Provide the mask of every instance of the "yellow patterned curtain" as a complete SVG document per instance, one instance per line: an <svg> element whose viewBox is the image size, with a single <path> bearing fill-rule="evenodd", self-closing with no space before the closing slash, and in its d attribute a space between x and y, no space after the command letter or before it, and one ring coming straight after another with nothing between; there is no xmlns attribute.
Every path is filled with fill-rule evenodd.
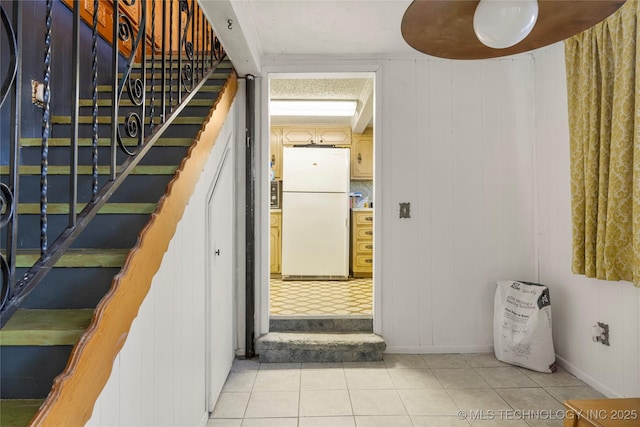
<svg viewBox="0 0 640 427"><path fill-rule="evenodd" d="M565 41L565 51L567 74L570 135L573 238L573 252L572 269L574 273L606 280L627 280L640 287L640 33L638 29L639 1L628 0L616 13L594 27Z"/></svg>

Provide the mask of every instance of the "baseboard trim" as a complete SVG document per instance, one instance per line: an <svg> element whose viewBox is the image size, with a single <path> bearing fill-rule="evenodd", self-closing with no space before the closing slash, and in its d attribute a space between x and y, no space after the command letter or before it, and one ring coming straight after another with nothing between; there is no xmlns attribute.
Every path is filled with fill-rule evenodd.
<svg viewBox="0 0 640 427"><path fill-rule="evenodd" d="M458 346L454 345L440 346L396 346L388 345L384 353L415 354L444 353L479 353L494 352L493 345L462 345Z"/></svg>
<svg viewBox="0 0 640 427"><path fill-rule="evenodd" d="M624 396L616 392L610 388L594 378L567 360L556 354L556 359L559 365L566 370L583 381L596 390L604 395L609 398L619 398Z"/></svg>

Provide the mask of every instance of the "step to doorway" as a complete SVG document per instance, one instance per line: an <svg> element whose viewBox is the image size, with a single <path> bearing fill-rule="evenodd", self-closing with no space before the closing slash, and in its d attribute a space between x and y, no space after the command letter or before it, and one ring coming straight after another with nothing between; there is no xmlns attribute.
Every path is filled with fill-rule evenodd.
<svg viewBox="0 0 640 427"><path fill-rule="evenodd" d="M270 316L270 332L306 332L341 333L373 333L373 320L372 316Z"/></svg>
<svg viewBox="0 0 640 427"><path fill-rule="evenodd" d="M350 362L381 361L386 344L383 338L373 333L311 333L289 332L271 332L259 338L256 343L256 353L258 353L260 362L269 363L284 363L299 362L306 363L329 362Z"/></svg>

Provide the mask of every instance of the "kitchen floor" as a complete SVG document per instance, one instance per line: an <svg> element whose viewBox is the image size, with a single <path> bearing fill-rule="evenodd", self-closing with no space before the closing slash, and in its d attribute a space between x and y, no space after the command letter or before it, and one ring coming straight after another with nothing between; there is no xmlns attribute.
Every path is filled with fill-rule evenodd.
<svg viewBox="0 0 640 427"><path fill-rule="evenodd" d="M270 315L371 315L372 311L372 278L354 278L344 281L327 281L315 280L293 281L271 278L270 283Z"/></svg>
<svg viewBox="0 0 640 427"><path fill-rule="evenodd" d="M206 427L378 427L430 426L441 427L497 426L520 427L559 427L563 425L564 410L561 402L570 399L604 398L605 397L560 367L554 374L540 373L502 363L491 353L468 354L384 355L384 362L304 364L270 364L249 360L236 360L209 421Z"/></svg>

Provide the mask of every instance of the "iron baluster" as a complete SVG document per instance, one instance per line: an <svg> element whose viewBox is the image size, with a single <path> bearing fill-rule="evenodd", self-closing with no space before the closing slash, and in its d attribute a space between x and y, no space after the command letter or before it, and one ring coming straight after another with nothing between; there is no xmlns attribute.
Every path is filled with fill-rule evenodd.
<svg viewBox="0 0 640 427"><path fill-rule="evenodd" d="M16 77L17 69L17 45L16 36L8 16L3 6L0 5L0 16L6 33L9 44L10 56L10 62L8 66L8 73L4 80L0 89L0 107L2 106Z"/></svg>
<svg viewBox="0 0 640 427"><path fill-rule="evenodd" d="M178 17L178 43L179 43L177 55L178 56L177 60L178 62L177 66L178 70L177 81L178 86L177 95L177 103L180 104L182 96L182 85L181 81L182 67L182 52L184 41L183 27L182 16L185 6L188 10L188 5L186 0L179 0Z"/></svg>
<svg viewBox="0 0 640 427"><path fill-rule="evenodd" d="M117 159L116 144L118 140L118 106L119 102L118 83L119 85L118 77L119 67L118 69L119 46L119 0L113 0L113 6L112 53L112 63L111 102L111 107L112 111L111 118L111 137L110 160L110 180L114 181L116 178Z"/></svg>
<svg viewBox="0 0 640 427"><path fill-rule="evenodd" d="M187 49L191 47L191 54L189 58L189 51L187 50L187 54L190 61L191 68L190 69L190 73L188 77L188 80L190 83L188 91L191 91L192 84L195 79L196 68L195 65L196 46L195 44L197 40L195 22L196 24L195 13L195 9L197 4L196 0L192 0L190 12L191 28L191 38L190 43L187 44Z"/></svg>
<svg viewBox="0 0 640 427"><path fill-rule="evenodd" d="M170 11L170 15L169 22L170 20L169 29L169 69L169 102L170 112L173 112L173 6L174 2L170 0L169 5Z"/></svg>
<svg viewBox="0 0 640 427"><path fill-rule="evenodd" d="M181 43L179 59L180 86L179 93L179 103L182 99L182 90L188 93L193 89L193 41L186 40L190 25L193 34L193 24L192 20L193 16L193 7L196 0L192 0L191 8L189 8L189 4L187 0L181 0L180 2L182 11L186 12L187 18L183 29L182 30ZM182 48L185 52L185 58L189 62L182 65Z"/></svg>
<svg viewBox="0 0 640 427"><path fill-rule="evenodd" d="M166 17L167 7L165 2L162 2L162 45L161 49L162 59L162 71L161 75L162 77L161 90L162 94L161 105L161 121L164 122L166 117L166 55Z"/></svg>
<svg viewBox="0 0 640 427"><path fill-rule="evenodd" d="M12 9L13 23L9 18L4 7L0 5L1 20L6 34L9 48L10 63L2 87L0 110L6 99L10 99L11 117L10 156L8 184L0 183L0 228L6 228L6 250L5 254L0 253L0 272L1 276L0 291L0 309L2 309L7 301L12 298L15 292L15 258L17 247L17 219L15 215L18 196L18 159L20 135L21 103L20 104L22 77L22 59L18 52L18 47L22 47L22 32L15 33L14 28L19 28L22 17L22 3L14 3ZM9 93L13 94L10 98Z"/></svg>
<svg viewBox="0 0 640 427"><path fill-rule="evenodd" d="M93 7L92 38L92 184L91 201L95 201L98 190L98 104L97 100L98 96L98 71L97 50L98 30L97 32L99 0L94 0Z"/></svg>
<svg viewBox="0 0 640 427"><path fill-rule="evenodd" d="M202 73L204 76L205 70L205 63L206 41L206 30L205 21L206 23L205 17L203 12L201 10L200 14L201 20L202 21L201 26L201 45L200 49L201 55L201 67Z"/></svg>
<svg viewBox="0 0 640 427"><path fill-rule="evenodd" d="M73 7L73 30L72 53L72 78L73 90L71 118L71 122L72 134L70 144L70 162L69 185L69 226L72 227L76 225L77 207L78 159L78 136L79 98L79 69L80 51L79 47L80 37L80 6L78 0L74 0Z"/></svg>
<svg viewBox="0 0 640 427"><path fill-rule="evenodd" d="M154 104L155 98L155 8L156 2L155 0L151 0L151 66L151 81L150 104L150 118L149 131L153 133L154 124L154 120L155 108ZM145 50L143 45L143 51L142 55L145 56Z"/></svg>
<svg viewBox="0 0 640 427"><path fill-rule="evenodd" d="M137 139L135 151L131 149L125 143L120 133L120 127L116 119L116 132L117 142L121 150L129 156L135 155L142 145L144 141L144 125L143 120L145 116L145 93L146 71L146 56L144 52L145 44L142 44L142 51L141 78L131 79L132 65L135 59L135 55L143 40L146 30L146 1L141 1L141 11L140 24L137 35L132 43L131 52L125 70L120 79L117 90L118 94L118 103L122 98L122 94L126 84L128 97L135 107L140 107L140 115L136 112L130 112L125 116L124 121L125 132L127 137ZM133 30L133 26L129 18L125 14L120 14L118 18L122 21L118 23L118 36L124 43L132 38ZM134 5L137 0L125 0L127 5Z"/></svg>
<svg viewBox="0 0 640 427"><path fill-rule="evenodd" d="M51 128L50 107L50 90L51 68L51 50L52 18L52 0L46 0L46 16L45 20L46 24L45 42L44 77L44 92L43 101L44 107L42 123L41 167L40 184L40 248L42 257L46 253L48 245L47 234L48 223L47 222L47 203L48 181L48 145Z"/></svg>
<svg viewBox="0 0 640 427"><path fill-rule="evenodd" d="M199 8L197 3L194 3L194 18L193 22L194 30L192 36L194 42L195 50L194 48L195 55L194 53L194 58L196 62L194 66L194 78L197 79L200 77L200 70L198 66L199 65L198 56L200 52L199 36L200 30L200 19L196 19L200 16L199 14L199 9L196 14L196 10Z"/></svg>

